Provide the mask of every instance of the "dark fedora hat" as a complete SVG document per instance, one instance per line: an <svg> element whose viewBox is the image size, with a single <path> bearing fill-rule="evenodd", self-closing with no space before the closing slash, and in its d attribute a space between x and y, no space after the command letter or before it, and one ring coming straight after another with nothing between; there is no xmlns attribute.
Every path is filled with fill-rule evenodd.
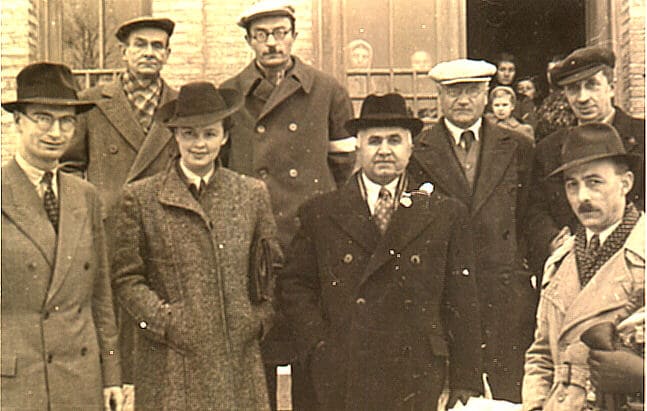
<svg viewBox="0 0 647 411"><path fill-rule="evenodd" d="M360 116L359 118L348 120L344 126L347 131L353 135L357 135L358 130L374 127L401 127L410 130L414 137L422 130L423 122L419 119L408 116L405 100L400 94L392 93L381 96L373 94L366 97L362 105Z"/></svg>
<svg viewBox="0 0 647 411"><path fill-rule="evenodd" d="M215 123L228 117L241 108L243 101L242 97L238 91L230 89L216 89L211 82L192 82L182 86L176 99L165 104L156 112L155 117L168 127L200 127Z"/></svg>
<svg viewBox="0 0 647 411"><path fill-rule="evenodd" d="M570 128L567 133L564 143L561 150L561 165L549 174L548 177L556 175L566 170L592 161L615 157L624 158L632 169L636 170L636 167L641 158L638 154L627 153L620 136L614 127L605 123L590 123Z"/></svg>
<svg viewBox="0 0 647 411"><path fill-rule="evenodd" d="M171 19L165 18L157 18L149 16L143 16L126 21L119 26L115 34L118 40L124 43L127 42L129 36L132 31L141 28L156 28L165 31L169 37L173 34L175 24Z"/></svg>
<svg viewBox="0 0 647 411"><path fill-rule="evenodd" d="M3 102L1 104L4 109L10 112L18 111L24 104L38 104L68 106L75 107L77 114L93 108L95 102L89 101L83 101L78 99L76 82L69 67L61 64L45 62L39 62L28 65L21 70L17 76L16 80L17 86L17 98L15 101Z"/></svg>

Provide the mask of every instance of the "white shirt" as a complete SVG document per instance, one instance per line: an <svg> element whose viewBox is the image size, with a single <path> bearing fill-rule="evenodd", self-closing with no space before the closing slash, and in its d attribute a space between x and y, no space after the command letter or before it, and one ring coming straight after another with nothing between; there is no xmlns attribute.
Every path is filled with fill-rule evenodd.
<svg viewBox="0 0 647 411"><path fill-rule="evenodd" d="M18 165L23 171L36 189L38 195L42 200L46 188L42 181L44 175L46 171L50 171L53 173L52 184L52 189L56 198L58 198L58 180L56 167L52 170L42 170L32 165L19 154L21 153L16 153L15 158Z"/></svg>
<svg viewBox="0 0 647 411"><path fill-rule="evenodd" d="M452 123L446 118L444 118L444 122L447 128L455 141L455 145L460 145L465 150L464 144L461 140L461 135L463 132L468 130L473 132L475 141L479 141L480 137L480 130L482 123L482 119L483 118L479 117L476 122L466 129L461 128L457 126Z"/></svg>
<svg viewBox="0 0 647 411"><path fill-rule="evenodd" d="M376 203L379 197L379 193L382 187L383 186L372 181L368 178L363 171L361 175L366 191L366 198L367 202L371 215L375 214L374 213ZM390 193L392 198L394 198L397 188L399 180L399 175L390 182L384 186Z"/></svg>
<svg viewBox="0 0 647 411"><path fill-rule="evenodd" d="M617 222L604 230L598 234L600 242L600 248L604 243L605 241L612 232L621 224L622 220L622 219ZM591 238L596 234L596 233L587 228L585 229L587 242L587 247L589 246Z"/></svg>
<svg viewBox="0 0 647 411"><path fill-rule="evenodd" d="M185 176L187 177L188 181L198 189L200 189L201 181L204 182L205 187L207 185L211 177L215 172L215 166L211 168L209 172L203 176L200 176L194 173L185 166L182 160L180 160L180 167Z"/></svg>

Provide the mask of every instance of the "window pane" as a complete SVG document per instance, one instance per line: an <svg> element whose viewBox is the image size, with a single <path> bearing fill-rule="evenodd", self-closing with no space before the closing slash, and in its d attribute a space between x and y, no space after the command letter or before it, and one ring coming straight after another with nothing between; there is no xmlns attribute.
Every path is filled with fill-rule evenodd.
<svg viewBox="0 0 647 411"><path fill-rule="evenodd" d="M389 35L388 22L389 0L346 0L344 4L345 42L346 40L345 60L345 68L389 68ZM369 61L362 67L362 51L358 50L354 53L355 48L362 49L367 43L369 47ZM363 44L354 40L364 40Z"/></svg>
<svg viewBox="0 0 647 411"><path fill-rule="evenodd" d="M393 61L395 67L412 67L412 56L422 71L428 71L436 62L432 61L435 47L443 46L436 39L435 26L442 23L435 18L435 2L424 0L409 0L405 1L393 1L394 44Z"/></svg>

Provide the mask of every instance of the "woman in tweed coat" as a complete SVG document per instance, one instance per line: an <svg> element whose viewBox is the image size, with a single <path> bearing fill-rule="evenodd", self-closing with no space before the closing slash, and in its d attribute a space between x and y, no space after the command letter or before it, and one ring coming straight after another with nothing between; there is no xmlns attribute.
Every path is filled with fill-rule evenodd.
<svg viewBox="0 0 647 411"><path fill-rule="evenodd" d="M231 126L229 116L239 108L242 100L236 91L217 89L210 83L201 82L184 85L177 99L162 107L159 113L161 119L174 133L182 157L164 172L132 184L125 189L111 225L118 243L112 246L113 283L119 302L137 322L140 334L137 339L134 372L136 409L201 410L270 410L259 348L259 340L268 330L272 311L269 299L251 302L248 286L251 249L263 238L279 257L275 227L268 193L263 183L218 166L217 156Z"/></svg>

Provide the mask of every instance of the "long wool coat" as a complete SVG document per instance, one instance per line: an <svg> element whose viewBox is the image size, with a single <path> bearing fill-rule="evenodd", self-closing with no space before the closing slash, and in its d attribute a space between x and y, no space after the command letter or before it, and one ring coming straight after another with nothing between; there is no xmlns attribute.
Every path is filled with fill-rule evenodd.
<svg viewBox="0 0 647 411"><path fill-rule="evenodd" d="M252 242L265 237L277 251L276 231L267 191L263 183L220 167L198 202L193 197L175 167L171 166L167 171L132 184L126 188L111 224L115 241L111 258L114 274L113 285L120 304L137 322L139 330L135 351L134 378L137 409L252 410L267 410L269 406L259 344L260 335L269 328L272 311L269 301L252 306L248 292L248 271Z"/></svg>
<svg viewBox="0 0 647 411"><path fill-rule="evenodd" d="M532 145L526 138L516 132L499 127L484 121L481 130L481 149L474 189L471 189L451 146L453 140L442 119L438 124L421 134L416 144L410 166L411 181L431 181L439 191L457 199L469 209L469 220L472 230L476 261L476 275L483 328L481 334L473 333L473 339L483 339L484 369L488 374L495 398L519 402L525 351L531 342L534 328L534 319L538 296L536 291L531 287L530 273L525 262L526 251L523 221L527 207L528 189L532 159Z"/></svg>
<svg viewBox="0 0 647 411"><path fill-rule="evenodd" d="M582 333L593 325L607 321L616 322L617 317L627 317L626 307L630 298L640 289L644 290L645 274L645 219L642 215L621 249L612 256L597 272L588 284L582 289L579 281L574 249L572 240L568 241L551 256L547 269L555 272L542 292L537 317L537 329L535 339L526 355L525 374L523 382L523 409L527 411L538 409L546 411L569 411L583 409L586 403L586 390L590 373L587 361L590 349L580 340Z"/></svg>
<svg viewBox="0 0 647 411"><path fill-rule="evenodd" d="M300 215L302 226L293 241L285 269L279 275L284 310L295 330L296 341L303 358L309 358L309 369L321 410L433 410L445 381L445 360L450 359L450 387L480 390L480 340L469 337L480 328L473 268L473 255L465 229L467 209L456 201L439 194L413 196L409 207L400 206L395 212L384 235L380 234L361 195L355 178L339 191L316 197L301 208Z"/></svg>
<svg viewBox="0 0 647 411"><path fill-rule="evenodd" d="M35 188L15 161L11 160L2 170L2 294L1 299L2 379L1 384L3 409L28 410L103 410L102 387L121 385L117 335L99 197L94 187L76 177L58 172L58 197L60 201L60 222L58 236L54 230Z"/></svg>

